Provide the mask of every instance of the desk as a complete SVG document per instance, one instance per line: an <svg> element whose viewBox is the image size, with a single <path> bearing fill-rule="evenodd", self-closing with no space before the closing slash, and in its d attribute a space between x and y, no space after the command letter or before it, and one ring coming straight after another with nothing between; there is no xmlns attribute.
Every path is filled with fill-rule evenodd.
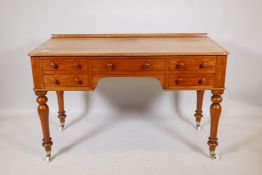
<svg viewBox="0 0 262 175"><path fill-rule="evenodd" d="M66 116L64 108L64 91L91 91L95 89L99 80L105 77L152 77L159 80L164 90L195 90L197 93L197 101L195 114L196 126L199 130L202 116L202 103L205 90L211 90L212 94L210 112L211 119L210 136L208 140L211 159L217 159L218 157L215 152L216 146L218 145L217 133L221 109L222 95L224 91L224 87L227 57L228 53L227 51L211 39L204 33L175 33L173 34L53 34L51 38L44 43L39 47L29 53L31 59L35 93L37 97L38 108L38 112L41 123L43 135L43 146L46 152L46 158L49 162L51 155L51 147L53 143L49 131L49 109L46 95L48 91L56 91L59 109L58 116L61 124L60 128L63 129Z"/></svg>

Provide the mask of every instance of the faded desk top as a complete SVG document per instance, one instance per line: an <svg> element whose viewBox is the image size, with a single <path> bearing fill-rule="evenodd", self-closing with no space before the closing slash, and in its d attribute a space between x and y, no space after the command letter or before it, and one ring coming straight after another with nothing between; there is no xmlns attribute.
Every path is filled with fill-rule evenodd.
<svg viewBox="0 0 262 175"><path fill-rule="evenodd" d="M169 34L53 34L51 38L30 53L28 54L31 56L128 56L161 55L227 55L228 51L222 47L210 38L204 33L174 34Z"/></svg>

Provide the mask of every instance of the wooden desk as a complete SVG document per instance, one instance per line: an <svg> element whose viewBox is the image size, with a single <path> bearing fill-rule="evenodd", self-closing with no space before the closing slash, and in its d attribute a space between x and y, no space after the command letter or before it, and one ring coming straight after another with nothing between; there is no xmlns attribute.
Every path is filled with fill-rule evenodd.
<svg viewBox="0 0 262 175"><path fill-rule="evenodd" d="M104 77L153 77L159 80L164 90L196 90L197 94L197 102L195 114L196 125L199 130L202 116L202 103L205 90L211 90L212 94L211 99L212 103L210 108L211 120L210 136L208 142L211 159L217 159L215 149L218 144L217 139L217 132L221 109L222 95L224 91L224 87L227 57L228 52L211 39L204 33L193 33L189 34L55 34L48 40L29 54L31 58L35 94L37 95L38 111L42 127L43 137L43 145L47 153L47 160L50 160L52 141L49 130L48 111L47 99L46 95L48 91L56 91L57 95L59 108L58 117L61 123L61 130L64 127L66 115L64 109L64 101L63 97L64 91L90 91L95 89L99 80Z"/></svg>

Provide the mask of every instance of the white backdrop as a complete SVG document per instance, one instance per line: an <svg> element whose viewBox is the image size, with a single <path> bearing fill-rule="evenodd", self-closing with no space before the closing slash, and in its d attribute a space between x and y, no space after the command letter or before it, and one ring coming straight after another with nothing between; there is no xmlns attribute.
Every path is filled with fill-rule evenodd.
<svg viewBox="0 0 262 175"><path fill-rule="evenodd" d="M237 110L240 103L244 106L248 104L258 108L262 105L261 91L262 87L261 75L262 57L262 19L262 0L186 0L182 1L176 0L51 0L25 0L21 1L7 0L0 0L0 61L0 114L25 112L32 113L36 112L36 105L33 87L30 62L27 53L44 41L53 33L132 33L181 32L206 32L214 39L220 43L231 52L228 61L225 100L224 104L229 103ZM163 92L158 81L153 79L141 79L137 78L131 79L115 78L117 79L105 79L99 82L96 92L69 92L65 94L66 106L67 111L90 112L90 110L107 112L111 110L116 112L123 109L166 112L171 111L175 107L181 106L181 110L188 111L193 114L195 102L195 92ZM52 91L48 94L51 111L56 111L56 99ZM205 98L205 109L208 109L210 93Z"/></svg>

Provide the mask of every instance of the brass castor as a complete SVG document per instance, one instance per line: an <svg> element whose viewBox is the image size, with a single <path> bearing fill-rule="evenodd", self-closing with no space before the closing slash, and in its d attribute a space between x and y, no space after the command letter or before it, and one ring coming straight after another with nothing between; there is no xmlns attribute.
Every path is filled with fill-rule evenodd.
<svg viewBox="0 0 262 175"><path fill-rule="evenodd" d="M46 162L50 162L51 160L51 151L47 151L46 154Z"/></svg>
<svg viewBox="0 0 262 175"><path fill-rule="evenodd" d="M59 131L63 131L64 129L65 124L63 123L62 122L59 128Z"/></svg>
<svg viewBox="0 0 262 175"><path fill-rule="evenodd" d="M213 160L219 160L221 158L214 152L216 151L210 151L210 158Z"/></svg>
<svg viewBox="0 0 262 175"><path fill-rule="evenodd" d="M196 127L197 131L200 131L202 129L200 125L200 122L196 122Z"/></svg>

